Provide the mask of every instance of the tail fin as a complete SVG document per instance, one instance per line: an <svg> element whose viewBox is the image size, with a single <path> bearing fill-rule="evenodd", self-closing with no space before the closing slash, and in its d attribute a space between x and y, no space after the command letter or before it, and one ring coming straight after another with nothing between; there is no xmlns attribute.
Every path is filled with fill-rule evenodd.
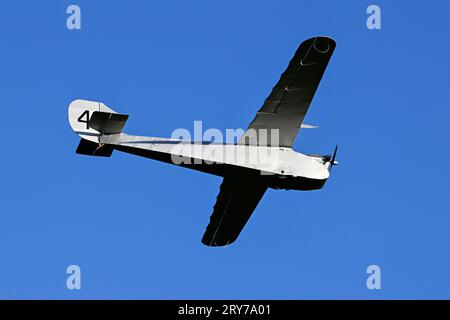
<svg viewBox="0 0 450 320"><path fill-rule="evenodd" d="M128 115L119 114L106 106L102 103L98 102L83 100L75 100L69 105L68 114L69 122L72 128L81 138L80 143L76 151L77 153L81 154L97 156L111 156L113 150L112 146L104 145L100 143L100 138L102 135L115 134L121 133L127 119L128 119Z"/></svg>

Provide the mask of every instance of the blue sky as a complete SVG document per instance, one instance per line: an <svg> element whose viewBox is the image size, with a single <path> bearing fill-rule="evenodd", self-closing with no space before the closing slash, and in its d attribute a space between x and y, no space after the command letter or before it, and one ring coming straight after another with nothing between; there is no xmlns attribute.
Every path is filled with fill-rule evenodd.
<svg viewBox="0 0 450 320"><path fill-rule="evenodd" d="M167 1L158 4L147 1L75 1L81 7L82 29L70 31L66 27L68 1L12 1L0 3L0 98L2 117L0 248L0 298L134 298L139 299L256 298L272 299L349 298L450 298L450 213L448 209L449 148L447 127L450 114L450 45L449 28L450 4L446 1L345 1ZM67 105L76 98L100 101L120 112L130 114L126 133L168 137L175 128L193 128L193 120L202 120L204 127L224 129L247 127L301 42L313 35L329 35L337 41L337 47L305 120L321 129L301 131L293 148L304 153L329 153L338 142L340 163L323 190L310 192L268 190L237 242L226 248L208 248L200 243L221 183L220 178L116 152L108 159L75 155L78 138L71 130L67 120ZM382 30L366 29L366 7L374 2L382 9ZM66 266L78 264L82 271L82 290L66 290ZM382 269L382 290L366 289L366 268L375 263Z"/></svg>

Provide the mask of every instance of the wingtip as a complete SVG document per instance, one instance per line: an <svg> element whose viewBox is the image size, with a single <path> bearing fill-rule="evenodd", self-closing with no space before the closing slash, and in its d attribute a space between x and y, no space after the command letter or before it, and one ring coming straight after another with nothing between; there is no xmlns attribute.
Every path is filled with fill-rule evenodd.
<svg viewBox="0 0 450 320"><path fill-rule="evenodd" d="M234 240L218 241L213 239L209 239L205 237L203 237L201 241L205 246L212 247L225 247L230 245L236 241Z"/></svg>
<svg viewBox="0 0 450 320"><path fill-rule="evenodd" d="M312 38L314 38L326 40L330 41L334 43L336 42L332 37L325 35L319 35L314 37Z"/></svg>
<svg viewBox="0 0 450 320"><path fill-rule="evenodd" d="M305 42L310 41L316 41L323 42L323 44L327 44L334 48L335 46L336 48L336 41L332 38L330 36L322 35L318 35L313 37L312 37L306 40L305 41Z"/></svg>

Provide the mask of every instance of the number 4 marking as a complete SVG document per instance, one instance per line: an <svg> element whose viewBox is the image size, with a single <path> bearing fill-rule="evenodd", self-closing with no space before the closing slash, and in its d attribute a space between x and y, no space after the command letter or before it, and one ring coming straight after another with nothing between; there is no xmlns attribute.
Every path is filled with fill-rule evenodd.
<svg viewBox="0 0 450 320"><path fill-rule="evenodd" d="M89 119L89 110L85 110L80 116L78 119L78 122L82 123L86 123L86 129L90 130L89 129L89 123L88 125ZM82 118L86 117L85 118L85 119Z"/></svg>

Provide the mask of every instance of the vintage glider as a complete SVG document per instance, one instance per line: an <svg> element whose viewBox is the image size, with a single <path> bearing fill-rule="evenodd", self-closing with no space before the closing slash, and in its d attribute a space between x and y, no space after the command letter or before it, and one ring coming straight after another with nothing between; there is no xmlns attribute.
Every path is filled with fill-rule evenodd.
<svg viewBox="0 0 450 320"><path fill-rule="evenodd" d="M74 100L69 106L68 114L70 125L81 138L76 153L85 155L109 157L116 150L185 167L219 176L223 178L210 221L202 240L206 246L225 246L235 241L262 197L268 188L280 189L313 190L322 188L329 177L329 173L333 165L338 163L335 159L337 147L332 155L307 155L293 151L292 146L299 128L314 127L302 123L325 70L335 48L335 41L326 37L314 37L301 44L287 68L240 140L233 144L213 143L175 139L137 136L129 135L121 132L129 115L116 113L102 103L83 100ZM259 161L265 156L270 161Z"/></svg>

